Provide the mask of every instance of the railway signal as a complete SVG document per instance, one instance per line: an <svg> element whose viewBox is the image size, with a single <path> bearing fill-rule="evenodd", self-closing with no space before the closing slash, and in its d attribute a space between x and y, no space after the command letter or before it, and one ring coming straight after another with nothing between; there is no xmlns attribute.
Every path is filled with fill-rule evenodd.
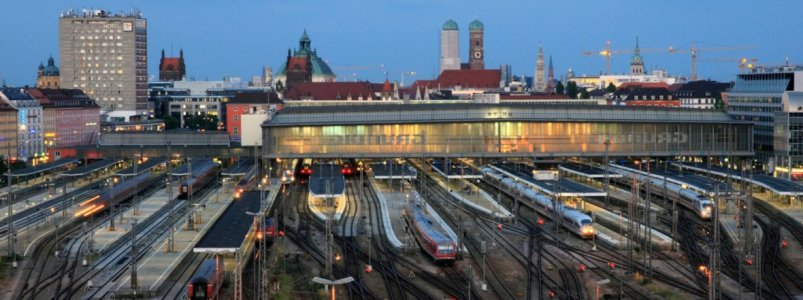
<svg viewBox="0 0 803 300"><path fill-rule="evenodd" d="M545 222L543 218L539 217L537 220L537 225L543 225L544 223Z"/></svg>
<svg viewBox="0 0 803 300"><path fill-rule="evenodd" d="M609 262L608 265L611 269L615 269L616 268L616 264L613 262Z"/></svg>
<svg viewBox="0 0 803 300"><path fill-rule="evenodd" d="M586 269L587 268L584 264L580 264L578 267L578 271L581 273L583 273Z"/></svg>
<svg viewBox="0 0 803 300"><path fill-rule="evenodd" d="M781 247L784 248L788 247L788 241L785 239L781 241Z"/></svg>

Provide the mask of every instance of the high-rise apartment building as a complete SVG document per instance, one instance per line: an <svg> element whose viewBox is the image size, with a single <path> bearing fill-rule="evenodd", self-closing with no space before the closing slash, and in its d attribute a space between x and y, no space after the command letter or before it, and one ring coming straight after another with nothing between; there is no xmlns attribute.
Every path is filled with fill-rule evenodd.
<svg viewBox="0 0 803 300"><path fill-rule="evenodd" d="M147 113L147 22L139 12L116 14L101 10L86 10L79 12L71 10L61 14L59 25L61 64L61 72L60 83L62 88L79 88L90 97L96 100L102 112L112 121L129 121Z"/></svg>
<svg viewBox="0 0 803 300"><path fill-rule="evenodd" d="M460 69L460 65L461 63L459 53L459 30L458 25L454 20L450 19L445 22L442 28L440 40L440 49L441 53L440 58L440 69L439 73L441 73L445 70L456 70Z"/></svg>

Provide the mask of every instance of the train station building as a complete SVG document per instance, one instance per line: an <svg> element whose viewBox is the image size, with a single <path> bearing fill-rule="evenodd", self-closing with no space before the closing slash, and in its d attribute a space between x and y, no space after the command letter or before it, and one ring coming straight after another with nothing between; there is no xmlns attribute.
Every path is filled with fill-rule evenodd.
<svg viewBox="0 0 803 300"><path fill-rule="evenodd" d="M407 157L601 157L607 154L614 157L635 156L753 156L753 125L749 122L732 119L723 112L675 108L627 107L602 106L598 107L521 104L473 104L366 105L352 106L342 109L327 107L287 107L263 124L263 153L266 158L328 158L343 157L366 158Z"/></svg>

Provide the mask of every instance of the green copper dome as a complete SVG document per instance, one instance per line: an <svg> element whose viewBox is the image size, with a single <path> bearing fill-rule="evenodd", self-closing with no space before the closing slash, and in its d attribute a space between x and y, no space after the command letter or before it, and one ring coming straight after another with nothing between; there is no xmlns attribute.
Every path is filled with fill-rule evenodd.
<svg viewBox="0 0 803 300"><path fill-rule="evenodd" d="M458 23L451 19L450 19L444 23L443 26L443 30L458 30Z"/></svg>
<svg viewBox="0 0 803 300"><path fill-rule="evenodd" d="M484 30L484 26L483 23L476 19L470 23L469 26L469 30L472 31L482 31Z"/></svg>

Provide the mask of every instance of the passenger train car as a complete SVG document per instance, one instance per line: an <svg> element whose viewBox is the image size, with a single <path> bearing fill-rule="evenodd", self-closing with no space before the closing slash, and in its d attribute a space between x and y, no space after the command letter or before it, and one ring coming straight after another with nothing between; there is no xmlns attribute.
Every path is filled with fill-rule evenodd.
<svg viewBox="0 0 803 300"><path fill-rule="evenodd" d="M525 198L531 201L531 202L538 212L550 218L554 218L554 212L557 207L562 216L561 225L572 232L583 238L592 238L595 232L591 218L586 214L573 208L566 206L561 203L554 205L552 199L534 190L528 186L513 179L496 170L487 167L482 169L485 177L511 191L516 191Z"/></svg>
<svg viewBox="0 0 803 300"><path fill-rule="evenodd" d="M457 247L455 242L446 234L441 226L431 220L420 204L410 204L405 209L405 214L408 224L413 230L413 234L421 249L425 253L435 262L440 264L449 265L453 263L456 257L456 253Z"/></svg>
<svg viewBox="0 0 803 300"><path fill-rule="evenodd" d="M221 259L210 258L203 261L200 266L193 275L191 281L188 285L187 290L187 299L194 300L218 299L219 290L224 281L224 269L223 260Z"/></svg>
<svg viewBox="0 0 803 300"><path fill-rule="evenodd" d="M181 183L178 199L188 199L190 194L194 194L198 192L210 182L215 179L218 171L218 165L214 162L210 160L204 160L192 165L192 175Z"/></svg>
<svg viewBox="0 0 803 300"><path fill-rule="evenodd" d="M664 187L666 187L666 194L668 199L677 199L679 204L691 210L702 219L708 220L712 217L713 201L701 194L692 190L684 188L676 183L670 182L665 183L663 179L650 176L649 181L652 187L652 194L662 196L664 191ZM620 174L624 177L614 179L618 182L628 185L632 185L633 178L635 175L639 182L645 182L649 178L645 175L636 173L619 166L613 165L609 170L615 173Z"/></svg>
<svg viewBox="0 0 803 300"><path fill-rule="evenodd" d="M113 205L126 200L158 183L163 176L146 172L124 181L116 185L111 188L88 198L81 202L75 214L76 217L87 217L104 210Z"/></svg>

